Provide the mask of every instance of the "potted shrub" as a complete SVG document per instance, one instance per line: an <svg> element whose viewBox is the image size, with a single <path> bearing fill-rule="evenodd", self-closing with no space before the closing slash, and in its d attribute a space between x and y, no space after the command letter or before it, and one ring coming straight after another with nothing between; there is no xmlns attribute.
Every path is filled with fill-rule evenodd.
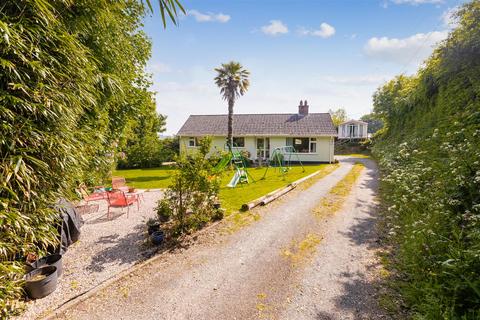
<svg viewBox="0 0 480 320"><path fill-rule="evenodd" d="M157 219L153 218L150 218L147 222L148 234L150 235L155 232L159 230L160 228L160 223Z"/></svg>
<svg viewBox="0 0 480 320"><path fill-rule="evenodd" d="M160 200L158 204L156 209L158 218L159 221L163 223L169 221L172 215L172 209L171 209L169 204L168 201L164 200Z"/></svg>

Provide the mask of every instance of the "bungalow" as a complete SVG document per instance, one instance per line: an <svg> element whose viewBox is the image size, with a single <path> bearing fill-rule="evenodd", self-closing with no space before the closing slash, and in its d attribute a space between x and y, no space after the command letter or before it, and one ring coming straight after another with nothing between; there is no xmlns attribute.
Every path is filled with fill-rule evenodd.
<svg viewBox="0 0 480 320"><path fill-rule="evenodd" d="M349 120L339 125L338 130L338 139L366 139L368 136L368 123L363 121L355 120Z"/></svg>
<svg viewBox="0 0 480 320"><path fill-rule="evenodd" d="M286 146L293 146L298 153L301 162L334 162L334 139L337 133L329 113L309 113L309 105L300 101L298 113L290 114L233 114L233 139L234 147L248 151L250 160L265 160L270 158L274 149ZM177 134L180 139L180 153L196 152L198 138L206 136L212 137L212 152L226 150L227 124L227 115L190 115Z"/></svg>

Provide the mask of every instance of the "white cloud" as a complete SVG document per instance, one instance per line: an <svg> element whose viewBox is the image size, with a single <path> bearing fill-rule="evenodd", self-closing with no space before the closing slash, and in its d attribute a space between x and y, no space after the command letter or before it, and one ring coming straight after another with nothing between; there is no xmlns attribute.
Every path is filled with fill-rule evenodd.
<svg viewBox="0 0 480 320"><path fill-rule="evenodd" d="M455 28L457 25L458 27L458 21L456 16L455 15L455 14L459 8L457 7L452 7L454 8L449 8L445 11L443 13L441 17L441 19L444 25L449 28Z"/></svg>
<svg viewBox="0 0 480 320"><path fill-rule="evenodd" d="M279 20L271 20L269 25L264 25L266 26L261 27L261 31L265 34L275 36L279 34L284 34L288 33L288 29L287 25L286 25Z"/></svg>
<svg viewBox="0 0 480 320"><path fill-rule="evenodd" d="M431 54L434 46L447 37L448 31L437 31L426 33L419 33L406 38L402 38L374 37L368 40L368 41L364 48L364 51L367 56L374 58L403 64L418 63L422 62Z"/></svg>
<svg viewBox="0 0 480 320"><path fill-rule="evenodd" d="M440 4L444 2L444 0L392 0L393 3L398 4L407 4L417 6L417 5L426 4Z"/></svg>
<svg viewBox="0 0 480 320"><path fill-rule="evenodd" d="M310 30L303 28L303 27L299 29L299 33L302 35L307 35L320 37L324 38L328 38L334 35L335 33L335 28L327 23L323 22L322 24L321 22L320 28L316 30Z"/></svg>
<svg viewBox="0 0 480 320"><path fill-rule="evenodd" d="M168 65L164 63L160 62L156 62L148 66L147 69L150 71L148 72L159 73L167 73L172 72L172 68Z"/></svg>
<svg viewBox="0 0 480 320"><path fill-rule="evenodd" d="M193 16L197 22L217 22L224 23L228 22L231 18L230 15L228 15L221 13L217 13L217 14L209 12L205 13L202 13L196 10L190 10L187 12L187 16Z"/></svg>

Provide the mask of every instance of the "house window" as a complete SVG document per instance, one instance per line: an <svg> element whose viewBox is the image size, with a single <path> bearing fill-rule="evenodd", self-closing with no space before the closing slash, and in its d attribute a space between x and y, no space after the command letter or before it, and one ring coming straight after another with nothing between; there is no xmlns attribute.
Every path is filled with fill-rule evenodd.
<svg viewBox="0 0 480 320"><path fill-rule="evenodd" d="M195 147L197 146L197 142L198 142L196 137L189 137L188 142L188 147Z"/></svg>
<svg viewBox="0 0 480 320"><path fill-rule="evenodd" d="M316 153L316 147L317 143L316 138L287 138L286 141L286 145L289 146L293 146L297 153Z"/></svg>
<svg viewBox="0 0 480 320"><path fill-rule="evenodd" d="M309 147L310 153L316 153L316 147L317 143L316 138L310 138L310 149Z"/></svg>
<svg viewBox="0 0 480 320"><path fill-rule="evenodd" d="M245 147L245 138L243 137L233 137L233 147L241 147L241 148Z"/></svg>

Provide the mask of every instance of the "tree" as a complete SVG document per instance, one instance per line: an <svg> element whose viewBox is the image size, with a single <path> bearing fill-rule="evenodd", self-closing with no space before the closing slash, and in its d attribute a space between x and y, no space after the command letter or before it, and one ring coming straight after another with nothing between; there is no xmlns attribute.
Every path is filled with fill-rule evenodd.
<svg viewBox="0 0 480 320"><path fill-rule="evenodd" d="M345 109L344 108L340 108L335 111L334 112L331 108L329 111L330 114L335 127L337 127L342 123L346 121L347 121L347 114Z"/></svg>
<svg viewBox="0 0 480 320"><path fill-rule="evenodd" d="M144 70L151 51L150 41L141 30L145 7L141 1L131 0L101 1L39 0L3 1L0 8L0 131L0 319L19 308L16 302L22 295L21 282L25 257L29 253L43 255L58 245L57 214L52 206L61 197L74 198L73 191L79 182L96 183L102 182L111 170L117 148L123 145L134 121L143 121L136 116L141 113L148 123L156 113L142 111L152 109L152 96L149 79ZM178 0L160 0L170 19L176 12L171 5Z"/></svg>
<svg viewBox="0 0 480 320"><path fill-rule="evenodd" d="M363 116L359 119L361 120L368 123L368 133L374 134L375 133L379 130L383 128L383 121L379 118L374 113L370 113Z"/></svg>
<svg viewBox="0 0 480 320"><path fill-rule="evenodd" d="M226 64L222 64L220 68L214 68L218 75L214 78L216 85L220 88L220 92L224 100L228 101L228 129L227 144L230 149L233 145L233 111L235 100L244 95L249 86L249 80L248 78L250 74L240 63L232 61Z"/></svg>

